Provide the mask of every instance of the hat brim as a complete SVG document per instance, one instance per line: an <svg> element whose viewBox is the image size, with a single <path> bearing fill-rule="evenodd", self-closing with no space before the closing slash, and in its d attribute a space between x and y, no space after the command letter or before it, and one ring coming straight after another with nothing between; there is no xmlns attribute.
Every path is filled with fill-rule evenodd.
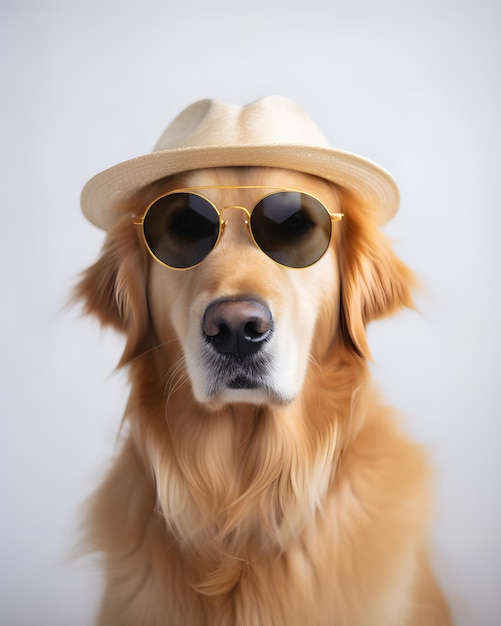
<svg viewBox="0 0 501 626"><path fill-rule="evenodd" d="M247 166L276 167L294 170L321 177L345 188L376 210L381 224L386 222L398 211L399 199L398 187L389 173L371 161L357 155L336 149L298 145L273 145L208 146L192 147L153 152L121 163L103 171L89 180L82 191L81 206L86 218L101 229L108 230L122 213L124 205L144 187L162 178L190 170L214 167Z"/></svg>

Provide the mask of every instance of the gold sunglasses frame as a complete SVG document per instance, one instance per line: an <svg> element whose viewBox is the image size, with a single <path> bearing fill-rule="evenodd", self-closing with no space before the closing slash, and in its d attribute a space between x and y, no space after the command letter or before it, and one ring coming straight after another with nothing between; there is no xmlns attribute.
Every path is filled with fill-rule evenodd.
<svg viewBox="0 0 501 626"><path fill-rule="evenodd" d="M161 195L150 202L142 214L132 218L133 224L140 226L144 243L148 251L155 261L171 270L184 271L192 269L200 265L217 246L224 232L227 222L223 218L224 211L228 209L236 209L241 210L246 214L245 225L255 246L264 254L274 262L283 267L290 269L304 269L311 266L320 260L327 250L328 246L318 259L306 266L296 267L283 264L270 257L255 240L250 223L252 212L257 205L268 197L278 192L291 192L309 196L319 203L325 210L331 221L341 221L345 214L341 212L330 212L324 203L313 194L293 188L278 186L256 185L210 185L208 186L198 186L175 189ZM204 199L213 207L219 220L219 231L215 242L208 254L196 264L181 268L169 265L155 255L147 242L144 230L144 221L149 210L158 200L178 193L192 193ZM254 207L251 212L246 207L239 205L226 205L219 210L213 202L203 194L196 192L207 190L224 190L227 189L238 189L271 190L271 193L265 195L255 203Z"/></svg>

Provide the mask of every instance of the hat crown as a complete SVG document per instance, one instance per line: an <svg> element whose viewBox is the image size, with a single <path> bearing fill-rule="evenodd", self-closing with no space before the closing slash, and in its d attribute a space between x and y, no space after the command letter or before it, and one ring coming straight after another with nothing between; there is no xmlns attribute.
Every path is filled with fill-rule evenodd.
<svg viewBox="0 0 501 626"><path fill-rule="evenodd" d="M322 147L330 146L325 137L306 112L296 103L287 98L279 96L268 96L245 106L222 103L215 100L207 99L196 102L181 112L167 128L155 146L154 151L160 151L184 148L210 146L303 145Z"/></svg>

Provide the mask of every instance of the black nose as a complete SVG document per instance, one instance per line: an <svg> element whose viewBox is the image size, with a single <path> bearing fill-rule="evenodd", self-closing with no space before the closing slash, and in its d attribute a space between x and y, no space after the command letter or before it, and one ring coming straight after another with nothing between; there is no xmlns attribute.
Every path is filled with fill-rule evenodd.
<svg viewBox="0 0 501 626"><path fill-rule="evenodd" d="M272 316L270 310L262 304L252 300L220 300L214 302L207 307L203 319L203 330L207 341L221 354L230 354L241 359L260 350L272 332Z"/></svg>

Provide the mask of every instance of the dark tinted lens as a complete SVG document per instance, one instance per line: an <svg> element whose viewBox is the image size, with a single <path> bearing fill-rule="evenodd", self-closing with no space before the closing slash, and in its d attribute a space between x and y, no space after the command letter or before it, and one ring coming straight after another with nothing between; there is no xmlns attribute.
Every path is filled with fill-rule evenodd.
<svg viewBox="0 0 501 626"><path fill-rule="evenodd" d="M182 192L167 195L158 199L149 209L144 220L144 232L146 241L152 253L161 261L169 266L177 268L187 268L198 264L207 256L214 246L218 238L219 232L219 217L215 209L208 200L196 194Z"/></svg>
<svg viewBox="0 0 501 626"><path fill-rule="evenodd" d="M259 247L271 258L282 265L298 268L312 265L324 254L329 245L331 234L331 219L325 207L317 200L311 196L297 192L277 192L266 197L257 204L251 215L251 227L254 238Z"/></svg>

